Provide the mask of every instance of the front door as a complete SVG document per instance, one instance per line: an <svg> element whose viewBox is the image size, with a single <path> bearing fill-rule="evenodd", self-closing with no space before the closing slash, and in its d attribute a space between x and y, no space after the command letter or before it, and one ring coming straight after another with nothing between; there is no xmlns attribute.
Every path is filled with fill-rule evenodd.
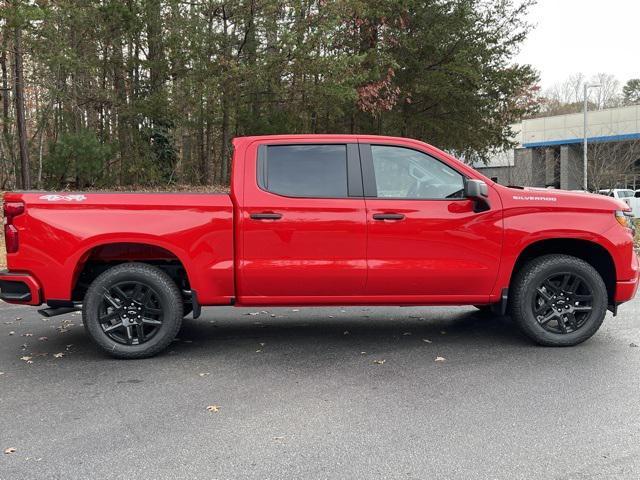
<svg viewBox="0 0 640 480"><path fill-rule="evenodd" d="M366 216L357 143L291 144L280 142L259 146L257 163L246 161L243 205L241 210L243 243L238 278L238 299L245 304L299 304L348 303L356 296L363 295L366 278Z"/></svg>
<svg viewBox="0 0 640 480"><path fill-rule="evenodd" d="M368 230L368 275L366 295L388 297L390 302L405 303L460 303L486 302L496 280L499 265L502 242L502 215L498 195L491 189L488 210L478 212L472 200L464 198L464 176L451 165L419 150L388 144L376 145L362 144L360 148L363 164Z"/></svg>

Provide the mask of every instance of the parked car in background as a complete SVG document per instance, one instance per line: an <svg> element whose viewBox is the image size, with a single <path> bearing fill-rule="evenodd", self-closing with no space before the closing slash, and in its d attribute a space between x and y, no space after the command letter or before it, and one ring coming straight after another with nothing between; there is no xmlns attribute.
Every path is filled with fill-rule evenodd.
<svg viewBox="0 0 640 480"><path fill-rule="evenodd" d="M501 186L444 152L419 141L388 137L341 135L286 135L235 139L230 194L167 194L6 192L4 206L8 271L0 273L0 298L11 303L49 306L40 313L50 316L81 309L87 334L108 354L123 358L144 358L162 351L173 341L187 312L198 318L201 306L472 305L502 314L507 312L531 339L546 346L572 346L587 340L600 328L606 312L635 297L640 270L633 246L634 226L627 204L614 198L556 190Z"/></svg>
<svg viewBox="0 0 640 480"><path fill-rule="evenodd" d="M635 191L631 189L604 189L598 191L599 194L604 195L615 198L624 202L631 208L632 213L634 217L640 217L640 190Z"/></svg>

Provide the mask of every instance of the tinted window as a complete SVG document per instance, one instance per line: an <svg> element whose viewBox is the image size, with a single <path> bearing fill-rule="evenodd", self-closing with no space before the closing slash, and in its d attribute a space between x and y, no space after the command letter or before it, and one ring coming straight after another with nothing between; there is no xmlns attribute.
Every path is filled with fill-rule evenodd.
<svg viewBox="0 0 640 480"><path fill-rule="evenodd" d="M266 172L264 188L271 192L287 196L302 197L335 198L347 197L347 150L346 145L289 145L285 146L269 146L267 151Z"/></svg>
<svg viewBox="0 0 640 480"><path fill-rule="evenodd" d="M378 198L432 199L463 198L464 188L464 181L462 175L445 164L423 153L406 148L387 146L379 146L371 145Z"/></svg>

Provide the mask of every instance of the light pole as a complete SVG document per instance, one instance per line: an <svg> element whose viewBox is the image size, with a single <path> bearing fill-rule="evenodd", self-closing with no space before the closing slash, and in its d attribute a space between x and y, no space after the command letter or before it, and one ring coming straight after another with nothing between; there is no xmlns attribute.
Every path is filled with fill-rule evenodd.
<svg viewBox="0 0 640 480"><path fill-rule="evenodd" d="M590 84L584 83L584 107L583 111L584 115L584 123L583 156L583 190L588 192L588 153L587 149L588 145L587 135L588 115L588 88L597 88L602 85L596 84Z"/></svg>

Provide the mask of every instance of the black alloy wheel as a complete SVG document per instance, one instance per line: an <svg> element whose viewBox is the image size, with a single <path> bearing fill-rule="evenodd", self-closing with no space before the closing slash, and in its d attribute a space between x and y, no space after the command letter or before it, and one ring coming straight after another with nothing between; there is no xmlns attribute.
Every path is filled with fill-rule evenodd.
<svg viewBox="0 0 640 480"><path fill-rule="evenodd" d="M548 332L559 334L567 334L575 332L586 324L592 312L593 292L588 283L578 274L567 272L553 274L546 278L536 289L536 293L533 297L533 312L540 325Z"/></svg>
<svg viewBox="0 0 640 480"><path fill-rule="evenodd" d="M508 304L510 316L525 334L538 344L546 346L572 346L577 345L592 337L603 323L609 302L609 295L603 279L599 272L585 260L564 254L550 254L532 259L522 266L514 276L510 286Z"/></svg>
<svg viewBox="0 0 640 480"><path fill-rule="evenodd" d="M100 325L107 336L116 342L127 345L140 345L152 339L158 332L162 324L164 316L161 307L158 293L150 286L137 281L119 283L104 289L102 303L99 314Z"/></svg>
<svg viewBox="0 0 640 480"><path fill-rule="evenodd" d="M182 324L184 299L176 284L167 273L155 266L139 263L125 263L109 268L93 281L86 292L83 304L83 320L85 328L95 343L111 356L130 359L150 357L165 349L175 338Z"/></svg>

